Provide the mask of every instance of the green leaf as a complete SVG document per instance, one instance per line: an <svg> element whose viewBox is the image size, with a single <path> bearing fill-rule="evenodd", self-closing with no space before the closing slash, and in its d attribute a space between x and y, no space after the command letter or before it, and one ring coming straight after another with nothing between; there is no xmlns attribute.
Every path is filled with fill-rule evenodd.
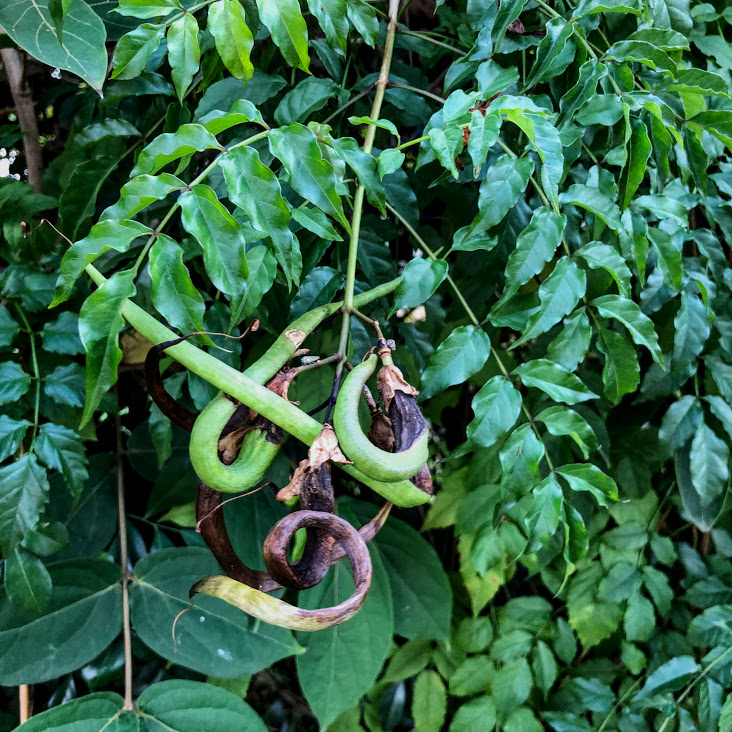
<svg viewBox="0 0 732 732"><path fill-rule="evenodd" d="M392 313L402 308L413 308L426 302L434 293L447 276L448 266L445 260L430 260L420 257L416 257L408 262L402 273L402 278L396 290Z"/></svg>
<svg viewBox="0 0 732 732"><path fill-rule="evenodd" d="M584 359L589 347L592 333L586 309L582 307L563 321L563 330L552 340L547 349L547 358L557 363L569 371L574 371Z"/></svg>
<svg viewBox="0 0 732 732"><path fill-rule="evenodd" d="M165 173L158 176L146 175L137 176L124 185L120 192L120 200L103 211L100 220L128 219L134 216L155 201L162 200L174 191L184 189L187 185L175 176Z"/></svg>
<svg viewBox="0 0 732 732"><path fill-rule="evenodd" d="M438 732L442 727L446 713L446 690L440 677L435 671L425 670L420 673L415 680L412 701L412 714L416 732Z"/></svg>
<svg viewBox="0 0 732 732"><path fill-rule="evenodd" d="M669 52L689 49L689 39L683 34L671 29L656 27L658 28L646 28L636 31L629 36L627 40L635 40L647 42L665 51ZM681 71L677 76L677 78L687 72Z"/></svg>
<svg viewBox="0 0 732 732"><path fill-rule="evenodd" d="M642 17L642 11L637 0L582 0L577 7L574 13L575 18L583 18L595 14L610 12L611 13L617 13L632 14L638 17Z"/></svg>
<svg viewBox="0 0 732 732"><path fill-rule="evenodd" d="M663 274L664 283L676 292L679 289L682 281L683 273L682 254L673 237L664 230L651 226L648 230L648 235L653 244L658 256L657 261L657 265L661 270Z"/></svg>
<svg viewBox="0 0 732 732"><path fill-rule="evenodd" d="M659 667L648 676L643 686L634 698L638 701L666 692L680 689L702 669L693 657L681 655L671 659Z"/></svg>
<svg viewBox="0 0 732 732"><path fill-rule="evenodd" d="M605 59L618 62L632 61L645 65L653 70L672 75L675 71L676 66L669 56L662 50L645 41L632 40L623 40L613 44L604 54Z"/></svg>
<svg viewBox="0 0 732 732"><path fill-rule="evenodd" d="M571 23L566 23L564 19L555 17L547 22L545 28L545 33L536 52L536 58L525 84L525 89L529 89L535 85L558 75L562 73L574 58L575 50L574 44L570 40L573 33L573 27Z"/></svg>
<svg viewBox="0 0 732 732"><path fill-rule="evenodd" d="M708 506L726 491L729 480L729 449L725 441L718 437L710 427L703 422L697 429L691 444L690 466L692 483L700 499L702 508Z"/></svg>
<svg viewBox="0 0 732 732"><path fill-rule="evenodd" d="M427 399L450 386L464 382L482 368L490 355L490 339L483 331L471 325L457 327L440 345L431 356L422 376L422 390L419 399Z"/></svg>
<svg viewBox="0 0 732 732"><path fill-rule="evenodd" d="M631 297L631 273L623 258L612 246L594 241L577 250L576 254L584 259L588 266L592 269L605 269L617 285L620 294L626 297Z"/></svg>
<svg viewBox="0 0 732 732"><path fill-rule="evenodd" d="M210 132L214 135L238 125L253 122L265 127L266 125L259 111L249 99L237 99L230 108L229 112L225 113L216 109L210 111L200 117L199 122Z"/></svg>
<svg viewBox="0 0 732 732"><path fill-rule="evenodd" d="M20 329L17 323L9 313L6 306L2 305L0 308L0 347L10 346Z"/></svg>
<svg viewBox="0 0 732 732"><path fill-rule="evenodd" d="M342 238L328 218L320 209L305 207L292 210L292 218L304 228L313 233L321 239L327 241L342 241Z"/></svg>
<svg viewBox="0 0 732 732"><path fill-rule="evenodd" d="M579 378L556 363L543 359L537 359L522 364L512 372L521 378L522 382L527 386L537 388L543 391L553 399L570 405L596 398L597 395L588 390Z"/></svg>
<svg viewBox="0 0 732 732"><path fill-rule="evenodd" d="M482 99L489 99L497 93L502 92L520 80L518 71L515 67L505 68L501 66L493 60L490 59L480 64L475 76ZM522 8L523 0L514 0L510 3L504 3L501 9L507 6L513 6L514 10L518 7L518 13Z"/></svg>
<svg viewBox="0 0 732 732"><path fill-rule="evenodd" d="M181 103L199 67L200 61L200 49L197 36L198 32L198 24L193 13L186 13L172 23L167 32L168 57L172 71L172 79L178 97Z"/></svg>
<svg viewBox="0 0 732 732"><path fill-rule="evenodd" d="M546 263L552 258L557 247L560 243L566 220L564 216L558 215L550 209L544 206L534 210L530 224L518 237L516 241L516 247L509 257L505 270L506 285L501 299L504 300L542 271Z"/></svg>
<svg viewBox="0 0 732 732"><path fill-rule="evenodd" d="M215 41L217 51L224 65L234 77L247 81L253 75L254 69L250 57L254 42L254 38L247 24L244 10L238 0L219 0L209 6L207 29L211 31Z"/></svg>
<svg viewBox="0 0 732 732"><path fill-rule="evenodd" d="M520 415L521 407L521 396L509 380L501 375L497 375L490 379L478 392L473 398L471 406L475 416L467 428L467 437L470 442L481 447L489 447L499 441L513 426Z"/></svg>
<svg viewBox="0 0 732 732"><path fill-rule="evenodd" d="M586 209L596 216L614 231L619 231L621 227L620 218L620 211L616 203L597 188L579 184L574 184L558 196L561 204L571 204Z"/></svg>
<svg viewBox="0 0 732 732"><path fill-rule="evenodd" d="M84 407L84 368L77 363L68 363L63 366L58 366L43 380L43 393L59 404L63 405L67 404L73 407Z"/></svg>
<svg viewBox="0 0 732 732"><path fill-rule="evenodd" d="M145 19L155 17L165 17L175 10L183 10L183 7L178 0L120 0L119 6L114 10L121 15Z"/></svg>
<svg viewBox="0 0 732 732"><path fill-rule="evenodd" d="M486 114L476 108L472 113L469 127L470 135L468 139L467 149L473 163L473 169L474 177L478 177L481 169L486 160L488 152L498 139L501 122L501 117L498 113Z"/></svg>
<svg viewBox="0 0 732 732"><path fill-rule="evenodd" d="M26 419L16 420L11 418L4 414L0 415L0 463L18 451L22 442L31 423Z"/></svg>
<svg viewBox="0 0 732 732"><path fill-rule="evenodd" d="M301 196L337 220L350 232L350 227L344 214L340 198L336 191L336 175L330 163L324 159L317 142L317 138L311 130L295 122L286 127L273 130L268 138L271 151L281 161L289 176L290 185Z"/></svg>
<svg viewBox="0 0 732 732"><path fill-rule="evenodd" d="M351 707L373 684L388 653L393 631L393 611L388 579L378 556L374 551L370 551L373 568L372 583L363 606L349 622L313 633L298 633L298 639L306 648L306 652L296 659L298 677L305 696L323 729L343 711ZM340 561L315 588L299 593L299 606L308 609L333 606L347 598L353 592L353 584L348 564Z"/></svg>
<svg viewBox="0 0 732 732"><path fill-rule="evenodd" d="M450 726L450 732L473 732L478 729L484 732L490 732L494 729L496 721L496 710L494 701L490 696L484 695L463 704L456 711Z"/></svg>
<svg viewBox="0 0 732 732"><path fill-rule="evenodd" d="M219 201L213 189L199 183L180 195L179 201L183 226L188 233L192 234L202 247L206 271L216 288L234 300L241 298L246 293L246 279L248 271L242 227Z"/></svg>
<svg viewBox="0 0 732 732"><path fill-rule="evenodd" d="M152 301L157 311L175 328L184 334L196 331L204 331L203 318L205 307L202 296L192 283L188 270L183 262L183 249L173 239L160 233L150 251L149 265L152 282Z"/></svg>
<svg viewBox="0 0 732 732"><path fill-rule="evenodd" d="M645 208L660 219L669 219L678 225L684 228L688 228L688 216L686 208L678 201L670 197L657 194L639 196L633 200L633 205Z"/></svg>
<svg viewBox="0 0 732 732"><path fill-rule="evenodd" d="M586 491L591 493L600 505L607 506L609 501L618 501L618 489L614 480L605 474L597 467L589 463L585 464L564 465L555 470L565 479L573 491Z"/></svg>
<svg viewBox="0 0 732 732"><path fill-rule="evenodd" d="M5 405L17 401L29 391L31 379L29 375L25 373L20 365L14 362L9 361L5 361L0 364L0 405Z"/></svg>
<svg viewBox="0 0 732 732"><path fill-rule="evenodd" d="M367 116L352 116L348 118L348 122L353 125L372 125L378 128L386 130L396 137L399 142L400 140L400 136L396 125L388 119L379 119L373 120Z"/></svg>
<svg viewBox="0 0 732 732"><path fill-rule="evenodd" d="M437 553L421 535L405 522L390 517L373 543L388 575L394 610L394 632L406 638L446 640L449 634L452 596L449 580ZM343 502L346 511L353 511L361 526L374 517L375 511L373 505L354 501Z"/></svg>
<svg viewBox="0 0 732 732"><path fill-rule="evenodd" d="M133 79L139 76L145 69L150 58L158 49L165 33L165 25L157 24L143 23L123 36L116 45L113 57L113 70L110 78L124 80Z"/></svg>
<svg viewBox="0 0 732 732"><path fill-rule="evenodd" d="M106 220L93 226L88 236L77 242L67 250L61 262L59 275L51 308L64 301L70 296L74 284L87 265L93 263L101 254L112 249L119 252L126 252L134 240L140 236L153 233L151 229L135 221L115 220Z"/></svg>
<svg viewBox="0 0 732 732"><path fill-rule="evenodd" d="M681 293L681 305L674 319L674 326L676 330L672 358L672 368L677 369L693 364L702 351L711 331L708 311L701 299L692 294L687 289Z"/></svg>
<svg viewBox="0 0 732 732"><path fill-rule="evenodd" d="M380 171L381 159L387 151L382 152L378 162L373 156L362 151L355 139L347 137L342 137L333 141L333 148L337 154L357 174L360 184L365 188L368 201L385 215L386 213L384 206L385 196L385 189L381 180L383 176ZM403 162L404 154L399 151L393 151L399 155ZM402 165L400 163L390 173Z"/></svg>
<svg viewBox="0 0 732 732"><path fill-rule="evenodd" d="M347 15L357 32L361 35L368 46L374 49L378 35L379 25L378 18L373 8L369 4L358 2L346 2Z"/></svg>
<svg viewBox="0 0 732 732"><path fill-rule="evenodd" d="M450 676L450 694L454 696L470 696L474 694L487 691L495 674L495 665L485 654L465 659L454 671Z"/></svg>
<svg viewBox="0 0 732 732"><path fill-rule="evenodd" d="M42 561L35 555L17 546L5 560L5 578L4 585L7 596L13 606L30 614L39 615L46 610L51 596L52 586L51 578Z"/></svg>
<svg viewBox="0 0 732 732"><path fill-rule="evenodd" d="M655 614L652 603L640 594L636 592L629 598L623 621L626 638L631 641L639 641L644 642L648 640L651 636L656 627Z"/></svg>
<svg viewBox="0 0 732 732"><path fill-rule="evenodd" d="M673 81L668 84L668 91L680 92L686 94L698 94L720 96L729 96L729 90L728 86L722 77L715 73L698 69L688 69L678 73Z"/></svg>
<svg viewBox="0 0 732 732"><path fill-rule="evenodd" d="M344 275L329 266L315 267L303 280L297 293L290 304L290 319L294 320L313 308L330 303L338 290L344 285Z"/></svg>
<svg viewBox="0 0 732 732"><path fill-rule="evenodd" d="M546 409L536 415L535 420L544 423L549 433L555 436L568 436L579 446L585 459L587 459L590 453L596 449L597 441L594 431L586 420L575 411L561 406L554 406Z"/></svg>
<svg viewBox="0 0 732 732"><path fill-rule="evenodd" d="M732 441L732 408L721 396L706 396L705 399L709 405L713 414L720 422ZM678 401L683 401L684 397ZM691 432L688 436L691 437Z"/></svg>
<svg viewBox="0 0 732 732"><path fill-rule="evenodd" d="M602 375L605 397L615 404L618 404L624 395L635 392L640 382L640 368L634 347L624 336L601 327L598 332L597 348L605 358Z"/></svg>
<svg viewBox="0 0 732 732"><path fill-rule="evenodd" d="M137 719L132 711L123 712L124 700L119 694L112 692L95 692L66 702L35 715L17 729L20 732L63 732L73 726L84 732L95 730L110 730L110 732L123 732L127 729L133 729L127 725L138 725Z"/></svg>
<svg viewBox="0 0 732 732"><path fill-rule="evenodd" d="M143 642L154 651L170 661L201 673L224 678L237 678L245 674L256 672L280 659L301 651L291 634L281 628L258 622L243 612L215 598L197 595L193 610L180 616L175 628L175 644L171 636L173 620L180 611L190 607L187 590L205 575L220 574L220 570L208 549L201 547L175 547L155 552L137 563L130 595L132 625Z"/></svg>
<svg viewBox="0 0 732 732"><path fill-rule="evenodd" d="M117 368L123 356L118 341L119 332L125 324L120 311L126 300L135 294L134 279L135 273L131 270L116 273L89 296L82 306L80 313L79 328L80 337L87 354L87 362L85 374L86 398L82 420L82 427L89 421L104 396L117 381Z"/></svg>
<svg viewBox="0 0 732 732"><path fill-rule="evenodd" d="M563 499L561 486L554 476L551 474L532 490L532 501L530 509L524 519L524 524L530 538L535 546L540 546L548 542L551 537L559 526L560 513Z"/></svg>
<svg viewBox="0 0 732 732"><path fill-rule="evenodd" d="M3 618L3 628L0 632L0 682L4 685L32 684L45 682L78 669L100 654L122 631L120 568L106 560L94 559L81 559L53 564L48 568L53 588L47 612L41 617L13 608L4 590L0 590L0 614ZM45 731L49 728L39 723L36 729Z"/></svg>
<svg viewBox="0 0 732 732"><path fill-rule="evenodd" d="M301 268L299 247L290 230L290 212L282 195L280 185L274 173L262 163L255 149L248 147L237 147L221 157L220 163L227 185L227 193L231 201L246 212L253 226L267 235L272 243L273 253L286 275L289 282L299 283Z"/></svg>
<svg viewBox="0 0 732 732"><path fill-rule="evenodd" d="M88 477L86 455L81 437L74 431L62 426L51 423L44 423L40 428L34 446L36 453L41 461L49 467L60 471L74 499L78 501Z"/></svg>
<svg viewBox="0 0 732 732"><path fill-rule="evenodd" d="M274 113L274 117L279 125L284 126L294 122L305 122L311 114L323 108L328 101L338 93L340 86L331 79L308 77L287 93L282 99Z"/></svg>
<svg viewBox="0 0 732 732"><path fill-rule="evenodd" d="M717 644L726 643L732 623L732 608L728 605L722 605L707 609L691 621L688 631L688 640L692 645L704 647L712 646Z"/></svg>
<svg viewBox="0 0 732 732"><path fill-rule="evenodd" d="M130 174L131 179L144 174L153 174L169 163L190 155L195 152L200 152L207 149L222 149L215 137L200 124L185 124L180 126L176 132L160 134L141 151L137 158L135 167Z"/></svg>
<svg viewBox="0 0 732 732"><path fill-rule="evenodd" d="M266 726L250 706L237 695L217 685L182 679L174 679L160 682L147 687L137 699L136 707L148 725L148 729L173 730L177 732L199 732L202 719L215 721L216 732L266 732Z"/></svg>
<svg viewBox="0 0 732 732"><path fill-rule="evenodd" d="M63 20L63 45L59 42L47 3L33 0L18 0L0 5L0 25L15 43L37 60L51 67L66 70L80 77L100 94L107 72L106 31L101 18L84 2L73 2Z"/></svg>
<svg viewBox="0 0 732 732"><path fill-rule="evenodd" d="M654 361L663 367L663 359L657 336L652 322L640 309L636 303L626 298L610 294L594 299L591 304L595 306L601 316L618 320L627 328L636 344L644 346L650 351Z"/></svg>
<svg viewBox="0 0 732 732"><path fill-rule="evenodd" d="M347 8L348 3L344 0L308 0L308 8L317 20L324 33L330 47L342 55L346 52L349 27Z"/></svg>
<svg viewBox="0 0 732 732"><path fill-rule="evenodd" d="M452 176L457 180L459 176L459 172L457 168L456 157L462 152L463 146L463 131L461 127L457 126L452 126L445 130L438 127L430 130L429 135L430 145L441 165L451 172Z"/></svg>
<svg viewBox="0 0 732 732"><path fill-rule="evenodd" d="M527 700L533 685L528 659L521 658L507 662L495 675L492 685L492 695L499 713L504 715L520 706Z"/></svg>
<svg viewBox="0 0 732 732"><path fill-rule="evenodd" d="M257 7L261 21L269 29L272 39L289 65L309 73L308 34L307 27L297 0L256 0Z"/></svg>
<svg viewBox="0 0 732 732"><path fill-rule="evenodd" d="M515 158L504 154L489 168L481 184L478 202L479 211L472 223L469 232L470 237L476 236L501 222L506 215L514 206L525 189L533 169L533 162L527 158Z"/></svg>
<svg viewBox="0 0 732 732"><path fill-rule="evenodd" d="M571 312L585 293L586 287L586 274L574 264L569 257L564 256L557 262L552 272L541 284L538 292L541 303L540 311L531 316L520 339L512 344L511 349L519 346L549 330Z"/></svg>
<svg viewBox="0 0 732 732"><path fill-rule="evenodd" d="M686 124L694 129L705 130L716 137L726 145L728 149L732 149L732 112L729 110L710 110L699 113L693 116ZM3 19L0 14L0 21Z"/></svg>
<svg viewBox="0 0 732 732"><path fill-rule="evenodd" d="M558 676L558 666L554 655L549 647L543 640L539 640L532 654L532 667L533 675L538 685L544 693L545 698L548 695Z"/></svg>
<svg viewBox="0 0 732 732"><path fill-rule="evenodd" d="M607 74L607 66L595 60L589 60L580 67L578 81L562 97L559 103L561 116L565 124L571 123L576 112L587 102L595 96L597 85Z"/></svg>
<svg viewBox="0 0 732 732"><path fill-rule="evenodd" d="M652 147L646 126L642 120L634 120L631 126L632 132L626 146L627 158L619 183L620 193L620 206L621 210L627 209L645 176L647 164L652 151Z"/></svg>
<svg viewBox="0 0 732 732"><path fill-rule="evenodd" d="M402 151L392 148L381 151L378 160L378 174L381 179L400 169L404 162L406 156Z"/></svg>

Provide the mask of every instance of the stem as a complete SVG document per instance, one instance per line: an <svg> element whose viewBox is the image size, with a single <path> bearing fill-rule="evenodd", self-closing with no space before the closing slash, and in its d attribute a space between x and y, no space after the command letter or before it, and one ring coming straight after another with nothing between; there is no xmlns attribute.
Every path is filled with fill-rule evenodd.
<svg viewBox="0 0 732 732"><path fill-rule="evenodd" d="M426 90L420 89L420 88L402 84L400 83L392 82L388 84L390 88L399 88L414 92L420 94L429 98L441 104L445 104L445 99Z"/></svg>
<svg viewBox="0 0 732 732"><path fill-rule="evenodd" d="M340 354L335 354L318 360L314 362L295 367L293 370L298 374L316 369L331 363L342 360Z"/></svg>
<svg viewBox="0 0 732 732"><path fill-rule="evenodd" d="M19 721L21 725L30 719L31 715L30 686L25 684L19 686L18 690L19 692Z"/></svg>
<svg viewBox="0 0 732 732"><path fill-rule="evenodd" d="M339 114L362 98L368 95L372 90L374 86L369 86L367 89L361 92L350 99L337 109L322 122L322 124L327 124Z"/></svg>
<svg viewBox="0 0 732 732"><path fill-rule="evenodd" d="M20 306L17 306L17 311L26 331L29 336L31 352L31 361L35 383L34 417L31 444L32 445L37 433L39 424L40 398L41 385L40 372L38 363L35 339L35 335L23 310Z"/></svg>
<svg viewBox="0 0 732 732"><path fill-rule="evenodd" d="M467 55L464 51L460 49L438 40L422 33L417 32L400 28L399 27L398 32L403 35L413 36L456 53L460 55L461 57Z"/></svg>
<svg viewBox="0 0 732 732"><path fill-rule="evenodd" d="M360 230L365 190L359 181L355 192L349 244L343 307L343 315L338 350L341 360L336 368L334 389L337 389L345 358L350 328L350 318L353 302ZM375 89L375 95L370 115L371 120L378 120L383 102L389 75L397 26L397 14L400 0L389 0L389 17L382 63ZM362 151L369 155L372 150L376 132L376 125L368 124Z"/></svg>
<svg viewBox="0 0 732 732"><path fill-rule="evenodd" d="M6 72L11 93L21 131L26 165L28 172L28 182L36 193L42 193L43 165L38 126L33 98L25 77L24 62L21 52L13 48L2 48L0 54Z"/></svg>
<svg viewBox="0 0 732 732"><path fill-rule="evenodd" d="M121 421L118 410L115 416L115 421L117 456L117 497L119 532L120 558L122 566L122 599L124 654L124 709L133 710L132 695L132 660L130 614L129 609L129 566L124 487L124 471Z"/></svg>

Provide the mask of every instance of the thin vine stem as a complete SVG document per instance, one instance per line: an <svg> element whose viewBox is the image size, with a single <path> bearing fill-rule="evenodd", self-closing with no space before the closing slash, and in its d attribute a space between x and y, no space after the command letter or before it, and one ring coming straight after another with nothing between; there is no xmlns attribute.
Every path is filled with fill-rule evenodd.
<svg viewBox="0 0 732 732"><path fill-rule="evenodd" d="M406 29L399 28L397 32L401 35L406 35L415 37L441 47L458 54L462 57L466 55L465 51L433 38L426 34Z"/></svg>
<svg viewBox="0 0 732 732"><path fill-rule="evenodd" d="M390 82L388 86L391 88L399 88L420 94L441 104L444 104L446 100L442 97L420 88L395 82Z"/></svg>
<svg viewBox="0 0 732 732"><path fill-rule="evenodd" d="M19 316L23 323L24 329L29 337L31 353L31 363L35 385L34 408L34 414L31 441L31 447L35 439L39 427L40 399L41 386L40 371L38 362L35 337L36 335L33 331L23 309L18 304L17 309Z"/></svg>
<svg viewBox="0 0 732 732"><path fill-rule="evenodd" d="M365 195L365 188L358 182L354 198L349 244L341 328L338 350L341 358L336 368L334 388L337 388L345 359L350 329L350 319L353 302L361 222ZM386 36L382 63L375 89L375 94L370 115L372 122L379 119L389 76L397 26L397 15L399 7L399 0L389 0L389 20ZM362 151L367 154L371 153L376 133L376 124L368 124Z"/></svg>

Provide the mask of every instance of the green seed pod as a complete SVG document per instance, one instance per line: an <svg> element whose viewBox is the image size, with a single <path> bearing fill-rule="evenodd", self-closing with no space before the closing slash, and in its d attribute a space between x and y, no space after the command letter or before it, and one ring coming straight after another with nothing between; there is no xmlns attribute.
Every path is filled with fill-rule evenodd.
<svg viewBox="0 0 732 732"><path fill-rule="evenodd" d="M358 405L362 387L374 371L378 360L377 355L371 355L348 374L339 392L333 416L335 429L341 448L358 470L379 481L392 482L411 478L421 470L428 458L428 436L426 426L408 449L394 453L381 450L369 440L362 430L358 416Z"/></svg>
<svg viewBox="0 0 732 732"><path fill-rule="evenodd" d="M277 453L283 441L282 431L273 425L263 429L255 428L248 432L244 438L239 454L231 465L225 465L218 457L218 439L227 423L236 410L236 405L220 393L208 404L197 418L192 429L189 452L193 468L200 480L214 490L225 493L238 493L247 491L259 485Z"/></svg>

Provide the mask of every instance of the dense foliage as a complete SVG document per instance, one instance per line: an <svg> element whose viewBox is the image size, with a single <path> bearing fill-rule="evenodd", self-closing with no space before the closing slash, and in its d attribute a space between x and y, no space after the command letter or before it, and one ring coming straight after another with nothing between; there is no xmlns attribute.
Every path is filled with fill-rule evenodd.
<svg viewBox="0 0 732 732"><path fill-rule="evenodd" d="M43 191L24 182L23 128L12 114L0 128L3 146L20 152L0 184L0 461L0 685L0 730L17 725L17 685L32 685L33 717L22 730L176 729L248 730L504 730L732 731L732 521L729 510L732 429L732 100L732 13L723 1L653 0L403 2L373 152L362 150L387 35L387 3L333 0L11 0L0 4L1 45L23 50L43 149ZM146 395L141 363L150 344L120 314L128 297L179 333L205 331L239 336L255 318L260 328L240 340L196 335L196 345L237 370L253 362L290 322L313 307L342 299L357 185L366 191L357 255L356 293L401 278L394 292L364 309L398 345L393 358L415 386L431 426L430 463L438 492L427 506L397 510L370 546L374 576L365 605L351 621L323 631L296 634L258 621L214 598L204 597L171 628L195 580L220 571L195 529L195 489L185 433L173 427ZM262 539L288 509L268 487L226 505L226 524L239 556L260 569ZM197 412L218 392L208 381L165 360L167 390ZM337 513L358 526L375 515L378 496L339 473ZM350 574L341 561L316 588L286 596L302 607L329 606L349 595ZM331 392L333 368L300 373L288 396L308 412ZM306 448L291 438L266 477L282 488ZM340 320L336 317L306 340L311 355L336 352ZM349 356L355 364L375 343L367 324L351 319ZM117 489L128 500L121 552ZM121 638L128 609L132 632L131 656ZM125 550L130 563L129 599L121 581ZM135 710L124 709L124 691L135 696Z"/></svg>

